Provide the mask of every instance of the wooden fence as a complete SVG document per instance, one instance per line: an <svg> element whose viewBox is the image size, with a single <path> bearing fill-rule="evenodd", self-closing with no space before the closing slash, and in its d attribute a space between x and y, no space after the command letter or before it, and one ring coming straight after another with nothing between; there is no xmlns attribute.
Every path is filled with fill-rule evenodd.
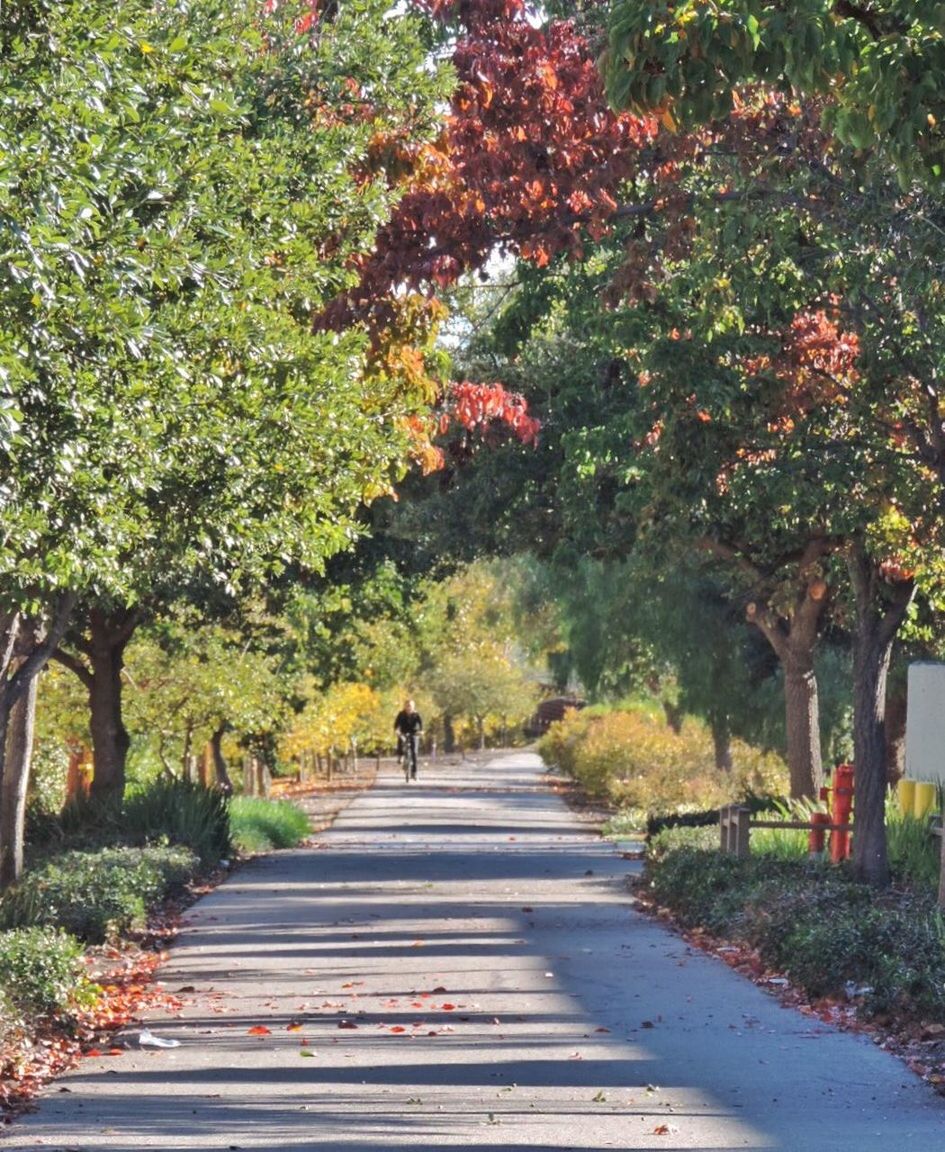
<svg viewBox="0 0 945 1152"><path fill-rule="evenodd" d="M751 809L741 805L729 805L720 809L720 846L723 853L734 855L739 858L750 857L751 831L755 828L760 828L831 831L853 831L853 824L818 823L796 820L753 820ZM940 869L938 893L938 904L945 911L945 839L942 832L942 817L934 817L929 824L929 834L940 839Z"/></svg>

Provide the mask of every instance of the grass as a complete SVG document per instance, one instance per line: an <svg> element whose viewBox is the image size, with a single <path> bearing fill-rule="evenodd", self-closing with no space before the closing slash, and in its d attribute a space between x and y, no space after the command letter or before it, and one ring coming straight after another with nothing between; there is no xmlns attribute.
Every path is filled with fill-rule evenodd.
<svg viewBox="0 0 945 1152"><path fill-rule="evenodd" d="M236 797L231 801L229 809L230 823L230 833L234 844L240 852L249 854L266 852L273 849L294 847L312 833L308 816L298 807L289 801L275 801L246 797Z"/></svg>

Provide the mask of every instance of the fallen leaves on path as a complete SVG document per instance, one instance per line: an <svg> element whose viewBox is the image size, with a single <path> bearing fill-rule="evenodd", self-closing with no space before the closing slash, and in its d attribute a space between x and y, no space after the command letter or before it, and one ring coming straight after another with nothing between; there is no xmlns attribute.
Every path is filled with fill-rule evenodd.
<svg viewBox="0 0 945 1152"><path fill-rule="evenodd" d="M166 954L132 946L121 948L107 947L91 951L86 960L91 977L102 990L96 1005L78 1012L73 1028L67 1030L61 1023L47 1022L37 1035L29 1036L21 1032L13 1034L0 1049L0 1112L7 1117L26 1106L45 1084L56 1076L77 1065L80 1059L121 1055L125 1049L108 1043L109 1035L130 1024L145 1008L159 1008L166 1012L180 1011L182 1001L153 982L154 971Z"/></svg>

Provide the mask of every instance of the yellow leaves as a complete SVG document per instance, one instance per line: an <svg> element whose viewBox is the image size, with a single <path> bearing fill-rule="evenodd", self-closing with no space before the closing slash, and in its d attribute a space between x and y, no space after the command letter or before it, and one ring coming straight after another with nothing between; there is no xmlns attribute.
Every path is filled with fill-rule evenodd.
<svg viewBox="0 0 945 1152"><path fill-rule="evenodd" d="M341 683L322 693L313 692L305 706L282 741L280 751L289 760L306 752L325 754L333 749L339 751L348 748L352 739L359 740L380 704L379 694L368 685L361 683Z"/></svg>
<svg viewBox="0 0 945 1152"><path fill-rule="evenodd" d="M688 717L677 734L668 726L663 715L636 707L595 717L585 712L568 711L563 720L553 724L538 746L545 758L575 777L590 795L644 811L675 807L679 805L709 808L718 806L747 786L777 789L785 784L783 761L737 741L733 744L734 770L730 776L717 770L711 733L704 723Z"/></svg>
<svg viewBox="0 0 945 1152"><path fill-rule="evenodd" d="M675 120L670 106L667 105L659 114L658 118L662 126L668 131L676 134L678 126Z"/></svg>

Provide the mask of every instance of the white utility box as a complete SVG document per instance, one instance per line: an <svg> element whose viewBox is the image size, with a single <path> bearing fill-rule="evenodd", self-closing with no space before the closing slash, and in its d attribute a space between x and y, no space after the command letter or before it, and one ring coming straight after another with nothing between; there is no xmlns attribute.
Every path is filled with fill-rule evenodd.
<svg viewBox="0 0 945 1152"><path fill-rule="evenodd" d="M908 680L905 776L914 780L945 783L945 663L921 662L909 665Z"/></svg>

